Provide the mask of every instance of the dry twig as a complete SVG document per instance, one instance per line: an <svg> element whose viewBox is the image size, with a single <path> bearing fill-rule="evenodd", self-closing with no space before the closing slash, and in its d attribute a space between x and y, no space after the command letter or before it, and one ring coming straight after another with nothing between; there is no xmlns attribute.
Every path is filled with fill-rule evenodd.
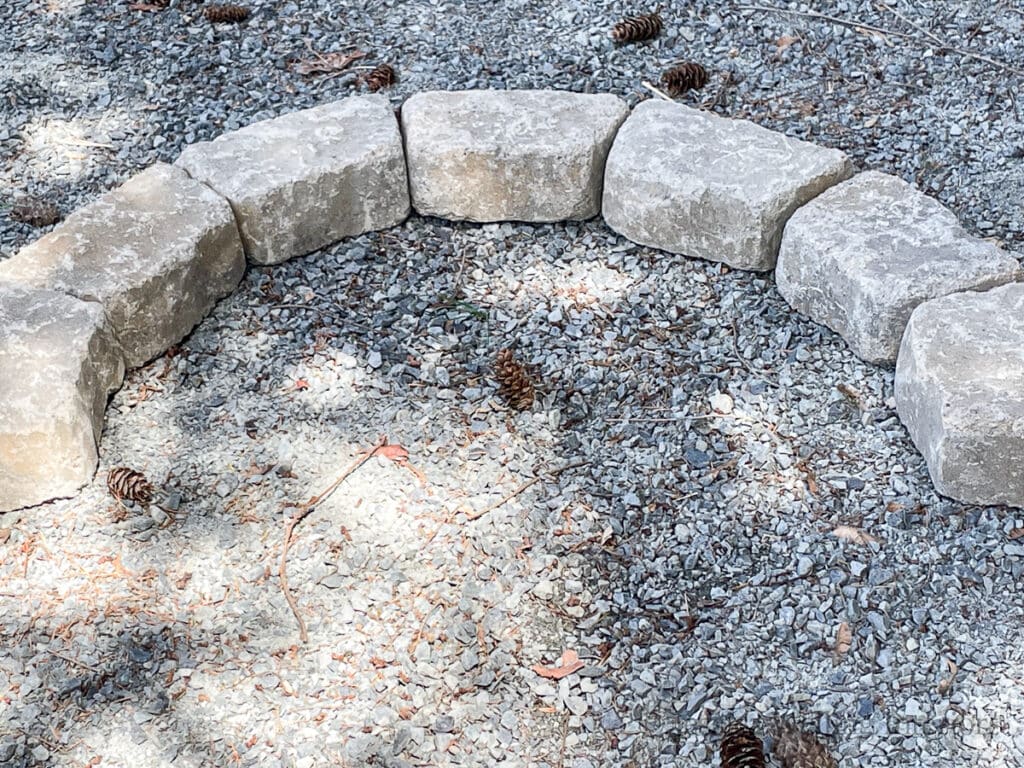
<svg viewBox="0 0 1024 768"><path fill-rule="evenodd" d="M645 80L640 84L645 88L650 91L655 95L667 101L674 101L671 97L648 81Z"/></svg>
<svg viewBox="0 0 1024 768"><path fill-rule="evenodd" d="M296 509L289 519L286 525L279 569L279 580L283 594L298 624L302 643L308 642L308 635L306 625L299 612L297 604L289 589L286 571L287 557L291 542L294 529L303 519L309 515L318 504L324 501L340 486L342 482L367 461L376 454L381 447L387 444L387 436L382 436L373 446L365 451L325 490L321 493L312 497Z"/></svg>
<svg viewBox="0 0 1024 768"><path fill-rule="evenodd" d="M736 10L749 10L763 12L773 12L802 17L819 19L857 30L861 30L918 42L923 41L916 35L870 24L856 20L847 19L815 11L801 11L757 5L741 5ZM999 60L969 50L956 47L948 44L929 31L894 11L883 3L882 7L894 13L905 22L923 34L935 45L954 53L993 65L1015 74L1022 75L1024 71Z"/></svg>
<svg viewBox="0 0 1024 768"><path fill-rule="evenodd" d="M554 478L568 470L583 466L588 463L584 461L578 461L563 466L540 474L530 480L525 482L519 486L513 491L498 501L478 512L467 512L466 516L468 520L475 520L493 511L519 495L532 486L541 480L544 475Z"/></svg>

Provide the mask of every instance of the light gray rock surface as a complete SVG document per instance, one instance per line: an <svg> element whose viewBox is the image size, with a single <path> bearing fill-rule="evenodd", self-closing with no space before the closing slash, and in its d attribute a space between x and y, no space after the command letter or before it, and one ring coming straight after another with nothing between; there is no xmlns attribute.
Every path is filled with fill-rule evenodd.
<svg viewBox="0 0 1024 768"><path fill-rule="evenodd" d="M125 372L121 352L108 326L102 307L57 292L0 283L0 472L0 512L32 506L54 498L71 495L91 479L97 465L97 445L108 395L120 386Z"/></svg>
<svg viewBox="0 0 1024 768"><path fill-rule="evenodd" d="M140 365L179 341L207 314L217 300L235 289L246 266L238 233L229 205L223 198L171 165L157 164L69 216L55 229L0 265L0 280L56 290L86 301L100 302L130 368Z"/></svg>
<svg viewBox="0 0 1024 768"><path fill-rule="evenodd" d="M487 222L510 220L537 222L586 219L599 214L605 163L614 135L629 112L623 100L608 94L591 95L557 91L469 91L465 92L430 92L414 95L403 106L402 115L413 204L419 213L451 219Z"/></svg>
<svg viewBox="0 0 1024 768"><path fill-rule="evenodd" d="M228 198L236 214L249 261L260 264L273 264L313 251L348 236L393 226L408 217L409 197L402 142L395 113L385 96L363 96L350 98L266 120L185 148L175 164Z"/></svg>
<svg viewBox="0 0 1024 768"><path fill-rule="evenodd" d="M904 330L913 308L925 300L961 291L982 290L1022 278L1018 259L994 246L965 232L952 212L897 177L868 171L825 192L795 212L784 230L775 279L780 292L795 309L839 333L859 357L873 363L894 363Z"/></svg>
<svg viewBox="0 0 1024 768"><path fill-rule="evenodd" d="M895 392L897 412L925 459L937 491L958 500L981 504L1006 504L1024 508L1024 284L1014 283L982 293L964 292L924 302L914 310L904 335L896 367Z"/></svg>
<svg viewBox="0 0 1024 768"><path fill-rule="evenodd" d="M740 120L732 120L662 100L649 100L638 105L621 129L609 154L605 178L603 212L609 227L633 241L671 252L723 262L739 269L766 270L774 268L784 225L797 208L853 173L851 164L842 152L809 144Z"/></svg>

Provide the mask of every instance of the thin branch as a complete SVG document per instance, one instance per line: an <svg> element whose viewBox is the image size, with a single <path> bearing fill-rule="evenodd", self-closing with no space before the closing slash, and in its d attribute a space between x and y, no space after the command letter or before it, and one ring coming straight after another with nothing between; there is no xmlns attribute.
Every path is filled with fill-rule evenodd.
<svg viewBox="0 0 1024 768"><path fill-rule="evenodd" d="M916 30L920 32L933 41L940 48L999 67L1016 74L1024 74L1024 70L1017 69L1006 63L972 51L951 45L923 26L910 19L884 2L880 2L879 5Z"/></svg>
<svg viewBox="0 0 1024 768"><path fill-rule="evenodd" d="M285 529L282 551L279 567L279 582L285 598L298 624L302 643L308 642L308 635L306 625L299 612L297 604L290 591L286 571L288 554L294 529L303 519L311 513L316 506L327 498L340 486L342 482L367 461L383 446L388 442L386 436L382 436L373 446L365 451L325 490L321 493L312 497L298 508L290 517Z"/></svg>
<svg viewBox="0 0 1024 768"><path fill-rule="evenodd" d="M549 477L554 478L568 470L586 465L588 462L582 461L574 462L538 475L530 480L523 483L513 491L498 501L478 512L467 512L466 516L468 520L475 520L502 506L509 501L513 499L541 480L545 475Z"/></svg>
<svg viewBox="0 0 1024 768"><path fill-rule="evenodd" d="M674 100L664 92L656 87L651 83L645 80L641 84L642 86L650 91L657 96L661 98L670 102Z"/></svg>
<svg viewBox="0 0 1024 768"><path fill-rule="evenodd" d="M851 20L814 11L801 11L757 5L739 5L736 10L747 10L770 13L777 13L808 18L816 18L857 30L864 30L917 42L923 42L917 35L906 33L856 20ZM933 33L882 4L884 8L891 11L916 30L922 33L934 44L953 53L984 62L1018 75L1024 74L1024 70L1016 68L1002 61L968 50L949 45Z"/></svg>

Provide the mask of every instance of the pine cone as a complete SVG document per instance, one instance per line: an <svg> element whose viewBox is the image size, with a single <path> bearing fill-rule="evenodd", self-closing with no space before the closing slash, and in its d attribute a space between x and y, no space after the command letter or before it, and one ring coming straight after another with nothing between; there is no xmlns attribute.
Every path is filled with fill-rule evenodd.
<svg viewBox="0 0 1024 768"><path fill-rule="evenodd" d="M670 94L674 96L682 94L689 90L698 90L704 87L708 79L708 74L705 68L697 62L687 62L667 70L661 75L661 83Z"/></svg>
<svg viewBox="0 0 1024 768"><path fill-rule="evenodd" d="M249 18L251 13L249 9L242 6L231 4L225 4L221 5L209 5L204 10L204 15L207 20L212 23L239 23Z"/></svg>
<svg viewBox="0 0 1024 768"><path fill-rule="evenodd" d="M363 75L362 81L371 92L375 92L387 87L391 87L396 81L396 74L393 67L386 63L377 66L364 76Z"/></svg>
<svg viewBox="0 0 1024 768"><path fill-rule="evenodd" d="M107 477L107 487L112 496L119 501L128 500L145 506L152 502L155 490L142 473L127 467L117 467L109 471Z"/></svg>
<svg viewBox="0 0 1024 768"><path fill-rule="evenodd" d="M61 218L61 213L58 207L51 202L38 198L24 198L13 206L9 213L9 218L14 221L28 224L34 227L43 227L57 223Z"/></svg>
<svg viewBox="0 0 1024 768"><path fill-rule="evenodd" d="M784 768L837 768L837 762L814 735L800 729L791 723L781 723L778 729L778 735L773 746L773 752L779 759Z"/></svg>
<svg viewBox="0 0 1024 768"><path fill-rule="evenodd" d="M762 742L750 728L738 721L730 724L723 733L721 741L720 756L720 768L765 768L765 758L763 752Z"/></svg>
<svg viewBox="0 0 1024 768"><path fill-rule="evenodd" d="M632 43L652 39L658 36L662 30L664 24L658 10L649 14L633 17L625 18L614 25L611 31L612 38L618 43Z"/></svg>
<svg viewBox="0 0 1024 768"><path fill-rule="evenodd" d="M535 398L535 385L529 372L523 364L515 359L511 349L503 348L497 355L495 366L495 376L499 383L499 393L510 406L518 410L527 410L532 406Z"/></svg>

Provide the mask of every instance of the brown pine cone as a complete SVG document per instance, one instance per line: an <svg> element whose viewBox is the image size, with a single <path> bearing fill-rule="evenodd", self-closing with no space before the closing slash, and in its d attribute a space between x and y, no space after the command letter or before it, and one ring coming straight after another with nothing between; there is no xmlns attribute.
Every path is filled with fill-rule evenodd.
<svg viewBox="0 0 1024 768"><path fill-rule="evenodd" d="M499 383L499 393L510 406L518 410L527 410L532 406L535 398L535 387L532 376L526 367L515 358L511 349L505 348L498 352L495 364L495 377Z"/></svg>
<svg viewBox="0 0 1024 768"><path fill-rule="evenodd" d="M49 226L61 220L61 212L55 204L40 198L24 198L15 203L9 212L9 218L14 221L27 224L34 227L40 227Z"/></svg>
<svg viewBox="0 0 1024 768"><path fill-rule="evenodd" d="M779 759L784 768L837 768L836 761L814 735L800 729L791 723L785 722L778 727L778 735L773 744L773 752Z"/></svg>
<svg viewBox="0 0 1024 768"><path fill-rule="evenodd" d="M118 467L110 470L107 476L107 487L112 496L119 501L128 500L145 506L152 502L155 490L142 473L127 467Z"/></svg>
<svg viewBox="0 0 1024 768"><path fill-rule="evenodd" d="M662 32L663 22L658 10L649 14L626 18L618 22L612 27L611 36L618 43L628 43L644 41L657 37Z"/></svg>
<svg viewBox="0 0 1024 768"><path fill-rule="evenodd" d="M761 739L756 736L752 729L737 721L730 724L723 733L721 741L720 756L720 768L765 768L765 761Z"/></svg>
<svg viewBox="0 0 1024 768"><path fill-rule="evenodd" d="M384 88L391 87L396 81L396 74L394 68L388 64L384 63L374 68L361 79L370 92L375 92Z"/></svg>
<svg viewBox="0 0 1024 768"><path fill-rule="evenodd" d="M209 5L204 10L204 15L206 19L212 23L239 23L247 19L251 14L250 10L243 6L231 4L224 4L220 5Z"/></svg>
<svg viewBox="0 0 1024 768"><path fill-rule="evenodd" d="M664 87L671 95L676 96L691 90L699 90L705 86L709 77L707 71L701 64L694 62L687 62L667 70L661 75L661 82Z"/></svg>

